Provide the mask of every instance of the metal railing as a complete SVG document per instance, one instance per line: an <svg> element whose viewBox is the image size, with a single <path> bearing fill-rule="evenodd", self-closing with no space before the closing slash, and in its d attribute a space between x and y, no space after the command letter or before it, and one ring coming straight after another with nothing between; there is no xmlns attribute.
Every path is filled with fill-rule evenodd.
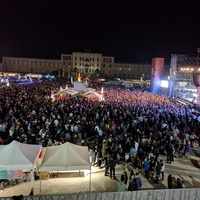
<svg viewBox="0 0 200 200"><path fill-rule="evenodd" d="M118 192L98 193L89 193L69 194L51 195L31 196L24 196L23 200L200 200L200 189L196 188L198 189L180 189L152 190L145 190L129 192L130 191L124 192ZM10 197L0 197L0 200L9 200L12 198Z"/></svg>

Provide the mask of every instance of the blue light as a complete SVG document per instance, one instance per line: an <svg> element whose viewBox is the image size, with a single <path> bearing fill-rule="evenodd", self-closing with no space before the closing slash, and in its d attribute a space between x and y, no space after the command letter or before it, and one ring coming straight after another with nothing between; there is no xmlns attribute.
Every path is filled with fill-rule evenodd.
<svg viewBox="0 0 200 200"><path fill-rule="evenodd" d="M29 85L34 83L30 81L26 82L20 82L17 84L22 85Z"/></svg>
<svg viewBox="0 0 200 200"><path fill-rule="evenodd" d="M43 76L47 79L55 79L55 76L53 75L51 75L47 74L49 75L45 75Z"/></svg>

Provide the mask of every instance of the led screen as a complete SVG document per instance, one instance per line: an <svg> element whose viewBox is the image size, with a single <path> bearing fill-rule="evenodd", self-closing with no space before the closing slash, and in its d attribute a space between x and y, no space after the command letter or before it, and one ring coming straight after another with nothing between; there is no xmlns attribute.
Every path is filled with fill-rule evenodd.
<svg viewBox="0 0 200 200"><path fill-rule="evenodd" d="M169 84L170 83L166 80L161 80L161 87L166 88L168 88Z"/></svg>

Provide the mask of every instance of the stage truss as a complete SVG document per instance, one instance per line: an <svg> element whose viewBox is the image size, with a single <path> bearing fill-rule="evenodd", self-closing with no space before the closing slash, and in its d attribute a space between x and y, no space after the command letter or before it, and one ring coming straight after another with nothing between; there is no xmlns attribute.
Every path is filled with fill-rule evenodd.
<svg viewBox="0 0 200 200"><path fill-rule="evenodd" d="M171 58L170 77L170 89L169 96L172 97L186 100L195 103L197 95L197 87L194 86L193 79L193 71L196 70L200 71L200 66L198 66L199 60L200 62L199 56L195 57L188 57L187 55L177 54L172 54Z"/></svg>

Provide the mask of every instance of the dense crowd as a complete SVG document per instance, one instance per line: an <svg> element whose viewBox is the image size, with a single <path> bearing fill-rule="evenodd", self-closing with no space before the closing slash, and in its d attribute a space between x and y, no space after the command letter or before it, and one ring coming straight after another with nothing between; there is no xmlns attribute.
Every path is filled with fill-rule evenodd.
<svg viewBox="0 0 200 200"><path fill-rule="evenodd" d="M159 95L109 86L104 87L104 95L105 101L100 102L93 99L89 99L79 96L65 96L54 101L51 98L51 92L59 91L60 86L64 87L68 84L65 80L42 81L29 85L21 85L1 86L0 95L0 144L9 144L13 139L23 143L34 144L41 144L44 146L58 145L68 141L76 144L81 143L89 146L92 164L100 167L105 166L105 174L115 179L115 165L120 162L131 163L132 169L137 169L144 168L146 178L158 180L162 173L163 165L160 159L160 154L166 154L168 163L172 163L175 155L181 157L189 155L193 141L198 140L199 136L200 124L196 115L191 108L181 104L172 99L167 98ZM101 87L95 86L99 92ZM135 171L131 174L134 176Z"/></svg>

